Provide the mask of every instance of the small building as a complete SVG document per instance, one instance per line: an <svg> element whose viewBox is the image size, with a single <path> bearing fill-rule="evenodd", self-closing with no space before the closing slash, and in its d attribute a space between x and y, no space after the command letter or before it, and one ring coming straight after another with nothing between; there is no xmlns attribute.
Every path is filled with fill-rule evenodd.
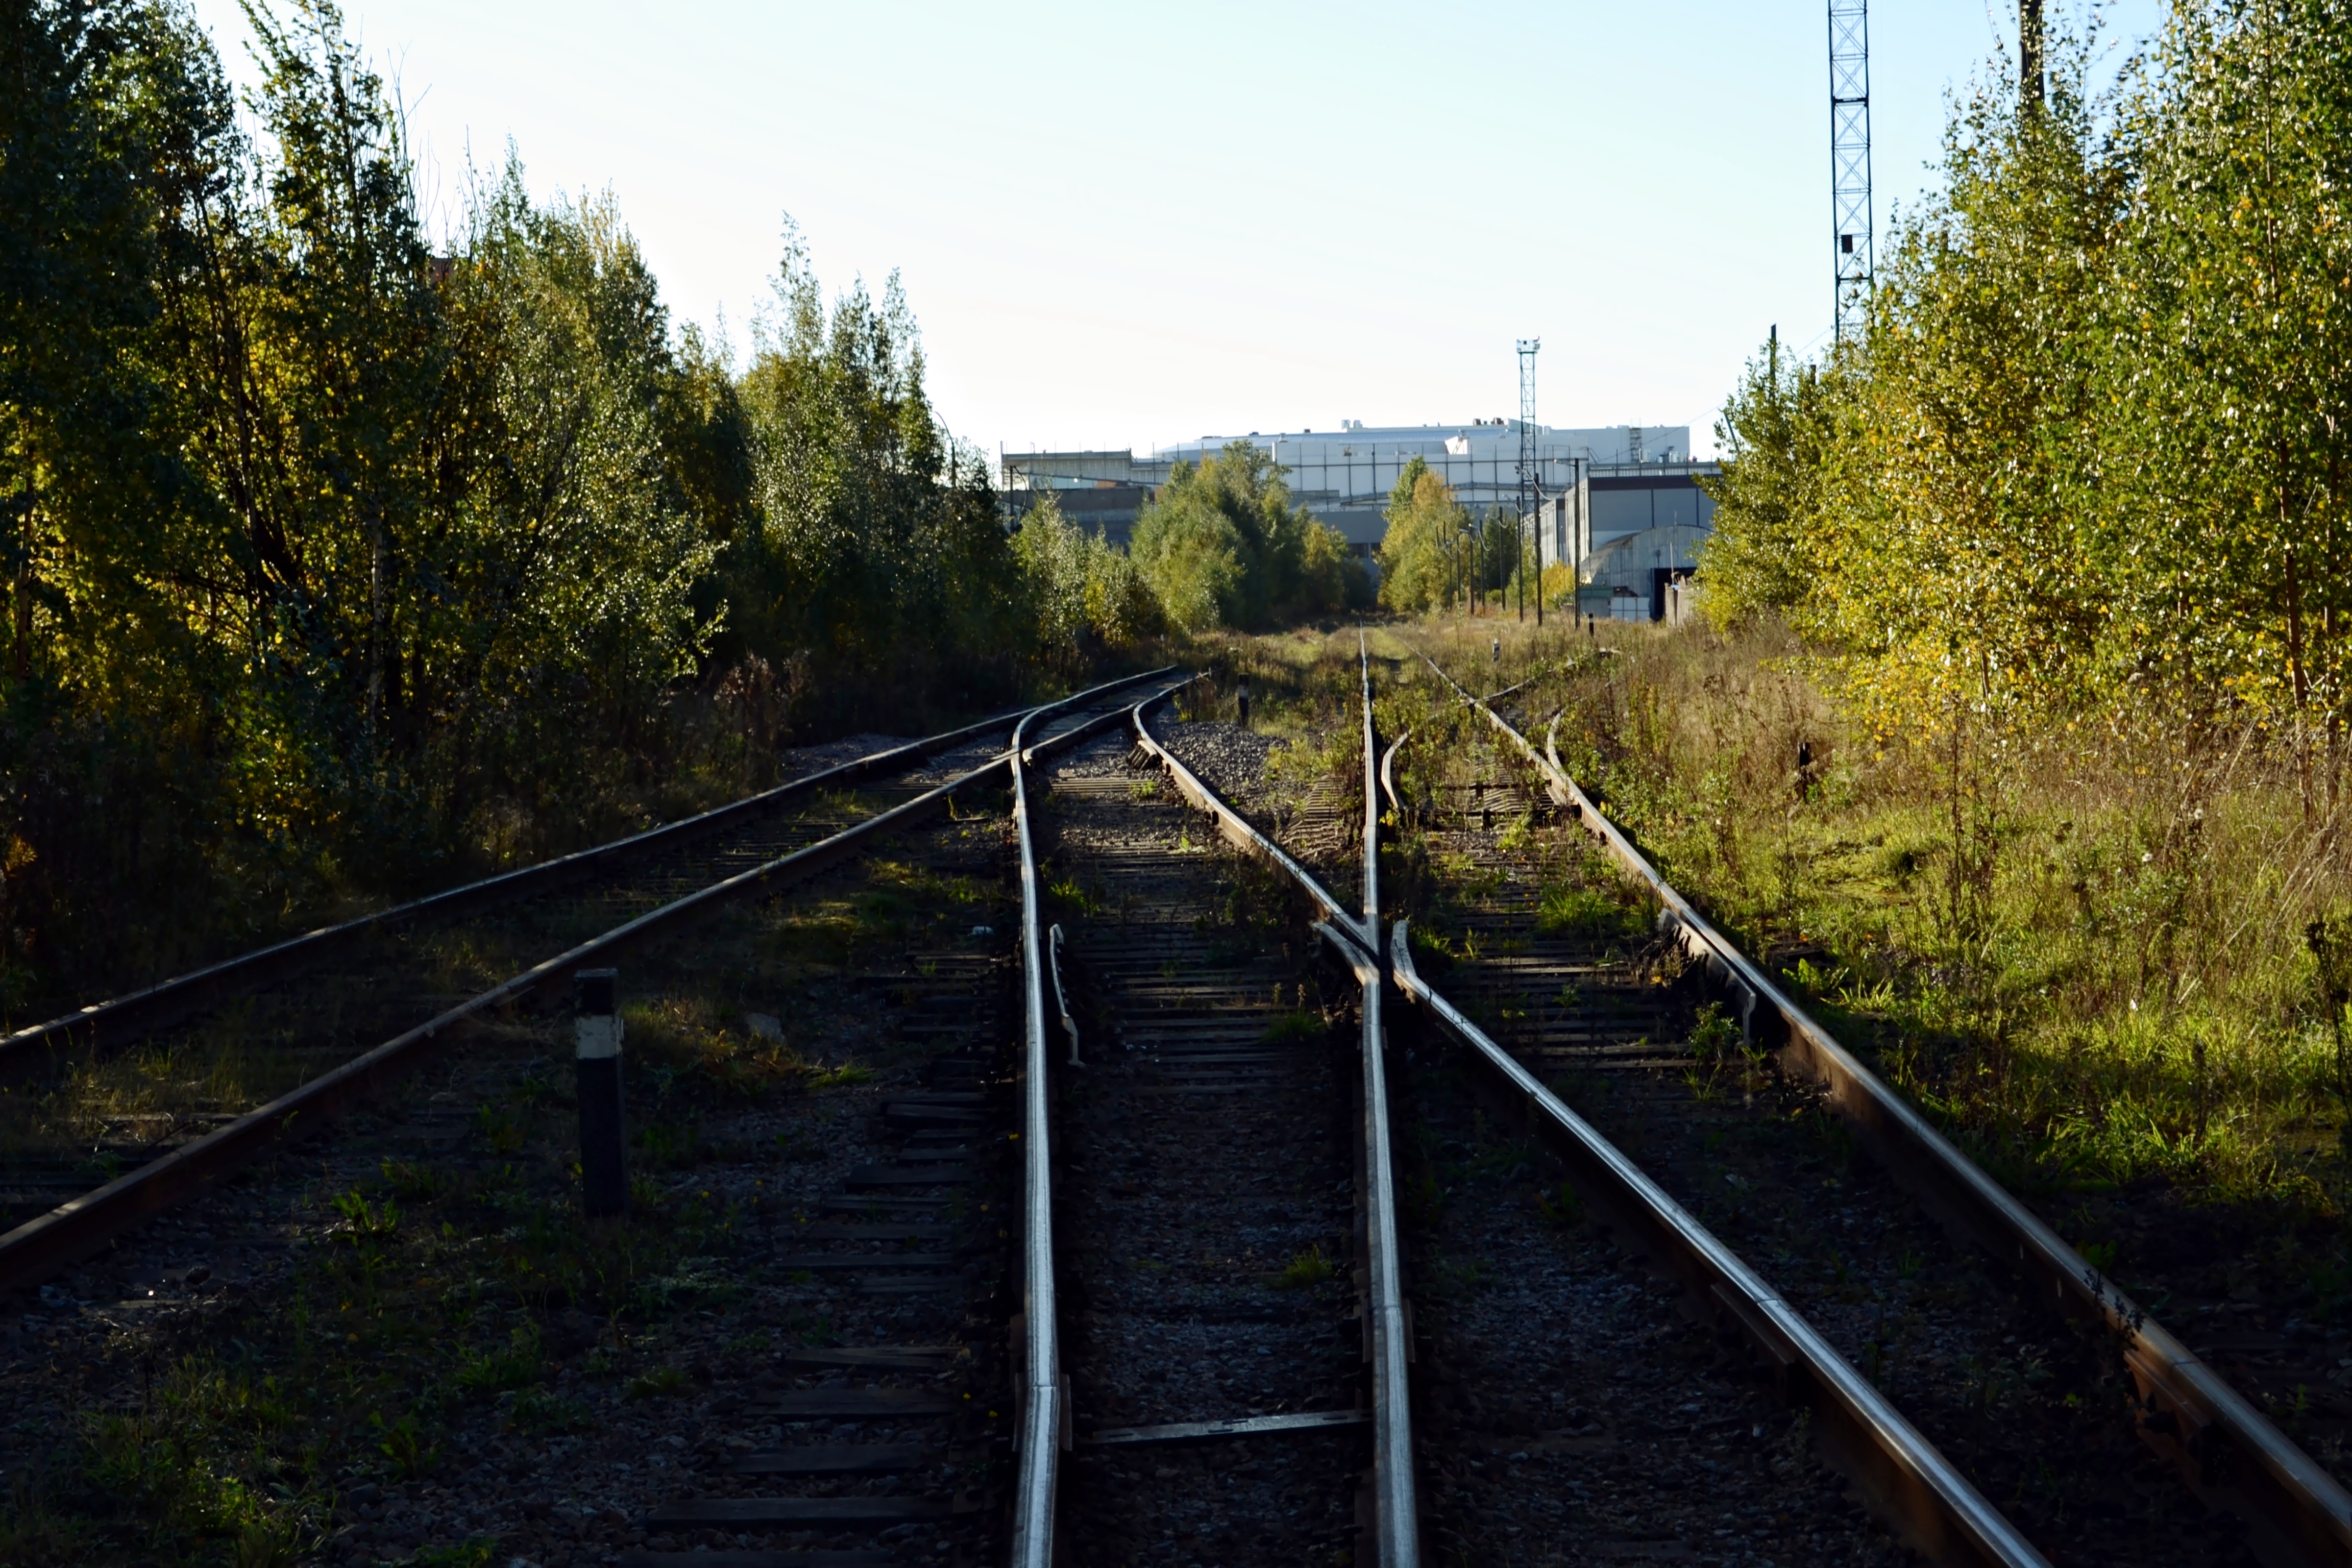
<svg viewBox="0 0 2352 1568"><path fill-rule="evenodd" d="M1065 518L1087 531L1102 532L1113 542L1125 545L1142 507L1166 475L1137 468L1132 451L1119 450L1039 452L1001 458L1001 486L1009 522L1015 523L1050 492Z"/></svg>
<svg viewBox="0 0 2352 1568"><path fill-rule="evenodd" d="M1586 594L1609 590L1612 595L1611 614L1618 618L1670 619L1670 586L1691 577L1711 529L1675 524L1619 534L1584 558L1579 570L1580 606ZM1628 596L1639 600L1640 613L1636 616L1617 606Z"/></svg>

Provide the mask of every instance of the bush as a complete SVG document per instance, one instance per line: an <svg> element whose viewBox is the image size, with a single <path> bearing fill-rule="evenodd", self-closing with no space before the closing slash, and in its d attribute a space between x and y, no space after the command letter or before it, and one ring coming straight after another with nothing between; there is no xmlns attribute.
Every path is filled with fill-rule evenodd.
<svg viewBox="0 0 2352 1568"><path fill-rule="evenodd" d="M1011 544L1031 609L1031 619L1040 655L1054 665L1077 668L1093 651L1130 647L1163 630L1166 619L1157 596L1127 552L1066 521L1049 490L1027 512Z"/></svg>
<svg viewBox="0 0 2352 1568"><path fill-rule="evenodd" d="M1367 595L1363 574L1339 532L1290 505L1282 472L1266 453L1239 439L1197 467L1181 461L1136 523L1131 549L1134 561L1172 625L1192 632L1221 627L1255 628L1289 620L1339 613Z"/></svg>

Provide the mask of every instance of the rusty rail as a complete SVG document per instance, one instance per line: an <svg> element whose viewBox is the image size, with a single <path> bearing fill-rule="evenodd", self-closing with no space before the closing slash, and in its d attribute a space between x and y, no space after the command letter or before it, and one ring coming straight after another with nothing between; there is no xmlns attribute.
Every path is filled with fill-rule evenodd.
<svg viewBox="0 0 2352 1568"><path fill-rule="evenodd" d="M539 893L642 854L668 850L814 793L907 770L987 734L1013 729L1038 709L1016 710L859 758L718 808L549 861L507 872L277 942L134 992L0 1036L0 1079L23 1075L72 1048L115 1048L247 990L299 971L364 938L421 920L455 917ZM1104 696L1170 673L1170 667L1101 685L1061 701L1066 703Z"/></svg>
<svg viewBox="0 0 2352 1568"><path fill-rule="evenodd" d="M636 942L667 933L738 898L780 889L854 857L866 843L943 812L956 794L1009 774L1010 752L911 800L819 842L703 888L548 959L194 1141L0 1236L0 1292L37 1283L154 1215L186 1201L251 1161L323 1130L338 1117L392 1087L466 1020L519 1002L538 988L593 963L606 962ZM1028 756L1049 755L1076 744L1128 716L1117 708L1028 749ZM1030 710L1023 723L1135 683L1124 680Z"/></svg>
<svg viewBox="0 0 2352 1568"><path fill-rule="evenodd" d="M2046 1568L2046 1560L1947 1459L1784 1299L1636 1165L1417 974L1411 955L1405 920L1394 923L1390 963L1397 987L1525 1107L1529 1127L1572 1171L1580 1191L1609 1215L1620 1231L1672 1268L1719 1321L1741 1334L1772 1372L1777 1393L1819 1417L1817 1430L1852 1474L1867 1485L1913 1546L1936 1561Z"/></svg>
<svg viewBox="0 0 2352 1568"><path fill-rule="evenodd" d="M1549 794L1605 847L1625 872L1655 894L1682 948L1741 1002L1746 1032L1771 1037L1783 1068L1820 1083L1862 1142L1944 1223L2043 1289L2063 1310L2105 1327L2118 1337L2141 1398L2134 1418L2140 1436L2174 1463L2196 1495L2244 1519L2266 1558L2352 1568L2352 1495L2233 1388L1843 1047L1673 888L1559 764L1554 719L1541 754L1517 730L1423 657L1443 681L1491 722L1545 777Z"/></svg>

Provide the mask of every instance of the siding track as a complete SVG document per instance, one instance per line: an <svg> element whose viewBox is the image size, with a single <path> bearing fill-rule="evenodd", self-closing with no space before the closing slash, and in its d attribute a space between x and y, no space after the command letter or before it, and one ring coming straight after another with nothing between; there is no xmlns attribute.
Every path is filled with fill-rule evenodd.
<svg viewBox="0 0 2352 1568"><path fill-rule="evenodd" d="M1351 1545L1362 1457L1361 1368L1346 1277L1356 1209L1345 1027L1357 1005L1351 977L1310 962L1312 937L1251 868L1205 844L1179 849L1198 821L1167 789L1137 801L1139 776L1098 750L1053 778L1054 870L1127 917L1070 922L1064 973L1082 984L1081 1069L1065 1074L1055 1129L1065 1362L1072 1379L1074 1452L1063 1502L1063 1560L1104 1564L1194 1560L1239 1564L1328 1560ZM1345 1423L1176 1440L1164 1430L1180 1424L1299 1416L1305 1411L1348 1418ZM1251 894L1274 907L1220 918Z"/></svg>
<svg viewBox="0 0 2352 1568"><path fill-rule="evenodd" d="M21 1086L0 1100L0 1219L19 1221L0 1237L0 1290L29 1285L258 1154L310 1132L384 1089L464 1023L511 1008L536 991L747 894L767 891L855 855L875 836L947 810L955 791L982 788L1004 763L970 756L946 783L906 780L858 800L821 787L919 766L934 743L952 757L992 721L786 786L757 800L534 871L517 874L268 950L78 1016L86 1039L44 1087ZM1087 725L1087 704L1153 677L1145 675L1031 711L1043 731ZM172 1037L150 1038L131 1058L120 1053L144 1027L226 997L231 1005ZM61 1026L12 1037L20 1058L74 1033ZM445 911L518 900L488 920L437 925ZM280 978L297 963L352 964ZM779 808L804 799L819 809L786 817Z"/></svg>
<svg viewBox="0 0 2352 1568"><path fill-rule="evenodd" d="M978 1564L1002 1562L1015 1385L1005 1342L1017 1105L1005 1047L1017 994L1009 951L1012 837L987 805L1008 773L1002 760L960 775L982 815L947 822L943 795L840 837L806 874L732 879L700 889L695 914L806 879L806 895L688 930L684 914L621 928L637 942L623 984L651 1053L636 1069L634 1215L583 1226L571 1173L562 1021L486 1007L452 1032L467 1047L403 1084L387 1076L331 1139L298 1163L267 1163L50 1289L0 1365L0 1398L25 1418L0 1440L0 1465L21 1430L74 1433L70 1455L110 1410L146 1423L162 1365L301 1366L283 1398L315 1447L347 1457L338 1482L305 1500L292 1544L327 1562L371 1564L467 1550L547 1563ZM1021 739L1041 762L1125 713L1038 711ZM814 1058L773 1068L804 1094L758 1093L756 1042L761 1028L803 1041ZM137 1561L152 1553L100 1520L58 1561ZM336 1429L354 1408L395 1436L345 1442ZM325 1351L306 1321L323 1310L351 1349ZM551 974L604 958L575 944Z"/></svg>
<svg viewBox="0 0 2352 1568"><path fill-rule="evenodd" d="M1517 806L1558 810L1591 834L1633 887L1660 905L1664 947L1640 954L1656 973L1684 975L1669 1022L1606 1003L1640 967L1626 961L1642 944L1544 938L1532 916L1538 870L1477 822L1454 817L1437 837L1479 869L1455 899L1454 917L1488 931L1484 953L1458 968L1465 994L1525 1063L1638 1149L1660 1179L1779 1276L1801 1305L2061 1561L2129 1563L2168 1553L2209 1563L2352 1561L2345 1492L2251 1405L1897 1100L1667 887L1546 752L1540 753L1490 705L1472 702L1496 741L1481 782ZM1659 1046L1689 1033L1692 1004L1712 994L1731 1027L1699 1061L1688 1045ZM2190 1490L2159 1485L2155 1455L2173 1461ZM2190 1492L2237 1515L2230 1523L2190 1502ZM1975 1244L1955 1256L1948 1232ZM1619 984L1595 984L1613 961ZM1740 1054L1743 1018L1755 1053Z"/></svg>
<svg viewBox="0 0 2352 1568"><path fill-rule="evenodd" d="M1166 782L1130 783L1100 765L1068 777L1048 828L1041 780L1021 785L1027 998L1026 1388L1013 1551L1015 1564L1085 1562L1289 1563L1345 1558L1402 1568L1420 1561L1379 1022L1380 973L1367 924L1204 787L1150 732L1144 704L1132 713L1135 761L1165 768ZM1067 1065L1058 1047L1061 986L1041 910L1045 865L1065 896L1118 915L1076 925L1071 956L1099 1036L1092 1067ZM1216 861L1201 852L1221 836L1251 859ZM1313 967L1316 931L1341 963ZM1338 1317L1353 1273L1353 1323Z"/></svg>

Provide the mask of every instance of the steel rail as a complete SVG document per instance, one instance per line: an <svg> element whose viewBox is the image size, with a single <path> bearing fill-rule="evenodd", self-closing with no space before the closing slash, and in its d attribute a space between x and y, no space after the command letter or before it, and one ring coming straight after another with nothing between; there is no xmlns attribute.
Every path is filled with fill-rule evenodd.
<svg viewBox="0 0 2352 1568"><path fill-rule="evenodd" d="M1863 1142L1948 1225L2051 1290L2059 1306L2116 1334L2141 1395L2135 1424L2142 1438L2170 1460L2199 1497L2244 1518L2270 1551L2314 1563L2352 1566L2352 1495L2220 1375L1957 1147L1816 1022L1670 885L1558 762L1555 718L1542 754L1498 714L1428 660L1442 680L1486 717L1545 775L1550 795L1659 899L1681 946L1743 1001L1748 1031L1777 1020L1784 1037L1777 1054L1784 1066L1819 1083Z"/></svg>
<svg viewBox="0 0 2352 1568"><path fill-rule="evenodd" d="M0 1077L20 1074L68 1049L120 1047L235 994L320 961L372 933L394 930L416 920L456 916L539 893L611 862L680 845L814 792L905 770L987 734L1013 728L1041 708L1007 713L854 760L698 815L539 864L498 875L288 939L53 1019L0 1035ZM1169 673L1173 666L1094 687L1064 702L1103 696Z"/></svg>
<svg viewBox="0 0 2352 1568"><path fill-rule="evenodd" d="M1015 1436L1017 1468L1013 1507L1012 1561L1016 1568L1052 1568L1059 1461L1066 1416L1059 1356L1051 1183L1046 977L1052 959L1044 947L1034 818L1027 773L1034 752L1024 744L1031 716L1024 718L1013 732L1010 766L1018 847L1024 1021L1022 1071L1023 1256L1022 1368ZM1173 687L1152 700L1165 700Z"/></svg>
<svg viewBox="0 0 2352 1568"><path fill-rule="evenodd" d="M1152 736L1141 718L1139 706L1134 729L1137 744L1166 770L1189 805L1215 820L1220 835L1239 850L1263 859L1295 880L1318 908L1323 917L1366 956L1375 958L1379 949L1377 933L1368 934L1356 916L1297 860L1231 807Z"/></svg>
<svg viewBox="0 0 2352 1568"><path fill-rule="evenodd" d="M1382 1018L1383 980L1380 957L1379 844L1380 840L1379 753L1376 740L1368 644L1360 627L1363 812L1362 930L1373 939L1372 949L1356 967L1360 988L1361 1059L1367 1203L1368 1301L1372 1345L1374 1433L1373 1497L1379 1563L1384 1568L1418 1568L1419 1539L1409 1380L1410 1329L1405 1321L1394 1201L1395 1189L1385 1076L1386 1036Z"/></svg>
<svg viewBox="0 0 2352 1568"><path fill-rule="evenodd" d="M689 893L548 959L226 1124L0 1236L0 1292L37 1283L152 1215L185 1201L256 1158L320 1131L336 1118L392 1086L457 1026L476 1016L514 1004L540 987L743 896L797 882L850 858L867 841L945 811L953 796L1012 767L1011 752L915 798L824 839ZM1127 716L1120 707L1030 748L1031 756L1066 749ZM1099 694L1089 690L1045 706L1021 721L1067 708Z"/></svg>
<svg viewBox="0 0 2352 1568"><path fill-rule="evenodd" d="M1531 684L1541 676L1539 672L1509 686L1489 693L1483 700L1489 702L1497 701Z"/></svg>
<svg viewBox="0 0 2352 1568"><path fill-rule="evenodd" d="M1415 1568L1420 1560L1407 1363L1411 1352L1402 1304L1384 1067L1381 999L1383 982L1378 929L1376 761L1367 658L1364 664L1365 919L1351 914L1313 875L1215 794L1150 732L1144 704L1132 710L1137 744L1166 769L1189 804L1215 818L1221 835L1240 849L1265 860L1291 878L1323 912L1316 927L1358 976L1363 997L1364 1121L1369 1287L1365 1309L1373 1365L1373 1510L1379 1568Z"/></svg>
<svg viewBox="0 0 2352 1568"><path fill-rule="evenodd" d="M2046 1568L2046 1560L1989 1500L1784 1299L1627 1157L1418 974L1411 955L1406 920L1393 925L1390 967L1399 991L1433 1019L1440 1031L1473 1054L1527 1110L1531 1130L1562 1156L1584 1194L1684 1279L1699 1299L1742 1332L1771 1368L1783 1397L1811 1408L1844 1465L1887 1502L1911 1545L1937 1561Z"/></svg>
<svg viewBox="0 0 2352 1568"><path fill-rule="evenodd" d="M1399 734L1381 757L1379 773L1381 787L1391 808L1402 819L1405 812L1404 803L1395 785L1393 770L1395 759L1412 732L1410 728Z"/></svg>

